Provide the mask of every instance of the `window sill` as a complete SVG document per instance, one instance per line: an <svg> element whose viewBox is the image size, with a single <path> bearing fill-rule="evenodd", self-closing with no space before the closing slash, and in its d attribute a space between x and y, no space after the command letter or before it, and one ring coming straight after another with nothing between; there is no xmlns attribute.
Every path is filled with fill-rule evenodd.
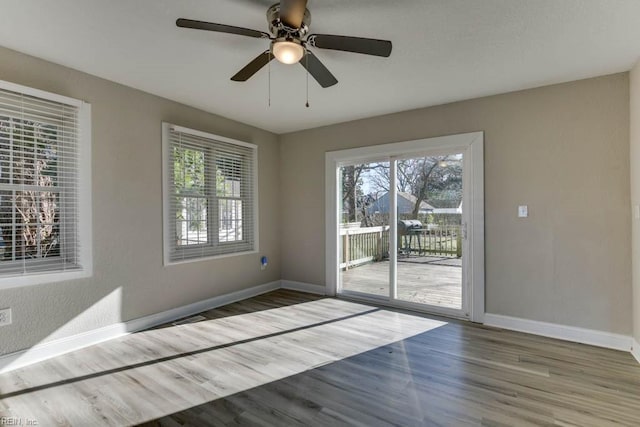
<svg viewBox="0 0 640 427"><path fill-rule="evenodd" d="M78 270L53 272L47 273L38 273L15 276L10 276L0 277L0 290L35 285L52 283L91 277L92 272L85 269L80 269Z"/></svg>
<svg viewBox="0 0 640 427"><path fill-rule="evenodd" d="M173 261L165 260L164 265L165 267L174 265L185 264L203 261L207 261L220 259L232 257L249 255L256 254L260 251L257 250L248 251L232 253L210 256L194 258Z"/></svg>

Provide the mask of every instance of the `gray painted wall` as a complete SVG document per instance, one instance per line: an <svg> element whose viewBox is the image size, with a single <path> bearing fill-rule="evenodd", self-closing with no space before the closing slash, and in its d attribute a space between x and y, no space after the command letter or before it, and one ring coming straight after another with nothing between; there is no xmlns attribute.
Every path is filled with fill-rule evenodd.
<svg viewBox="0 0 640 427"><path fill-rule="evenodd" d="M474 131L485 131L486 309L491 313L625 334L631 334L631 292L629 156L629 74L613 75L377 117L289 134L281 136L281 189L283 222L296 233L282 233L283 279L319 284L325 284L324 156L327 151ZM518 204L529 205L529 219L517 219Z"/></svg>
<svg viewBox="0 0 640 427"><path fill-rule="evenodd" d="M279 194L279 160L278 139L276 135L92 76L0 47L0 79L84 100L92 104L93 139L92 144L94 276L90 279L0 290L0 306L13 308L13 325L0 328L0 354L10 353L39 343L159 312L212 297L280 279ZM167 267L162 266L161 121L166 121L259 145L260 254L227 258ZM271 257L268 269L261 272L259 260L261 253Z"/></svg>

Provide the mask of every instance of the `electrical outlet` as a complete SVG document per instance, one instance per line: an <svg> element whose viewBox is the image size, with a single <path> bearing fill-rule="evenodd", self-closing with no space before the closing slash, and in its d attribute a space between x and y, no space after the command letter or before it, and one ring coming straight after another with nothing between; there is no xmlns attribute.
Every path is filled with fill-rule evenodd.
<svg viewBox="0 0 640 427"><path fill-rule="evenodd" d="M7 308L5 309L0 309L0 326L4 326L12 324L11 308Z"/></svg>

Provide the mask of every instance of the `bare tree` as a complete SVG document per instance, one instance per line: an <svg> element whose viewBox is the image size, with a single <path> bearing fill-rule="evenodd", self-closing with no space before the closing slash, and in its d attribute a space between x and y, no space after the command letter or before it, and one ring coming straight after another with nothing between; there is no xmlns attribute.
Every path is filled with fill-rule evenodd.
<svg viewBox="0 0 640 427"><path fill-rule="evenodd" d="M372 177L376 177L378 173L372 174L373 171L382 171L389 168L385 164L373 163L369 163L342 167L342 200L343 204L347 209L347 221L352 222L358 221L358 213L360 213L363 222L366 227L370 220L367 214L367 207L376 199L370 194L364 194L362 189L364 176L371 183Z"/></svg>
<svg viewBox="0 0 640 427"><path fill-rule="evenodd" d="M429 179L432 174L441 161L447 161L446 155L444 158L438 157L427 157L420 159L415 163L413 169L413 179L409 182L412 188L412 192L416 199L415 205L412 212L412 218L417 220L422 202L428 200Z"/></svg>
<svg viewBox="0 0 640 427"><path fill-rule="evenodd" d="M0 225L4 247L2 258L9 260L16 260L28 258L42 258L59 253L59 217L58 194L54 189L58 171L57 156L57 134L50 125L24 120L1 117L0 122L0 181L8 186L0 194Z"/></svg>
<svg viewBox="0 0 640 427"><path fill-rule="evenodd" d="M347 222L353 222L357 221L357 194L360 181L360 177L365 166L366 165L353 165L351 166L346 166L342 168L342 198L343 204L347 209Z"/></svg>
<svg viewBox="0 0 640 427"><path fill-rule="evenodd" d="M453 166L448 163L454 162L453 156L425 156L425 157L405 159L398 161L396 180L398 191L410 193L417 198L411 214L412 218L417 219L421 204L429 199L434 191L441 191L449 187L453 184L461 186L460 178L461 174L460 164ZM371 176L370 181L376 189L388 192L390 188L390 167L386 165L376 169Z"/></svg>

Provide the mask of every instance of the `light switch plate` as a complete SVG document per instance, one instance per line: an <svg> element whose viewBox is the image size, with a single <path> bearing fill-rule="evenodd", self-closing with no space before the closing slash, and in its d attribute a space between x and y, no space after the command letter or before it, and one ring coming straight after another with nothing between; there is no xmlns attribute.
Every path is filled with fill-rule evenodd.
<svg viewBox="0 0 640 427"><path fill-rule="evenodd" d="M633 215L634 219L639 220L640 218L640 205L637 205L637 204L633 206Z"/></svg>
<svg viewBox="0 0 640 427"><path fill-rule="evenodd" d="M528 216L528 206L526 205L520 205L518 208L518 217L523 218L529 217Z"/></svg>

